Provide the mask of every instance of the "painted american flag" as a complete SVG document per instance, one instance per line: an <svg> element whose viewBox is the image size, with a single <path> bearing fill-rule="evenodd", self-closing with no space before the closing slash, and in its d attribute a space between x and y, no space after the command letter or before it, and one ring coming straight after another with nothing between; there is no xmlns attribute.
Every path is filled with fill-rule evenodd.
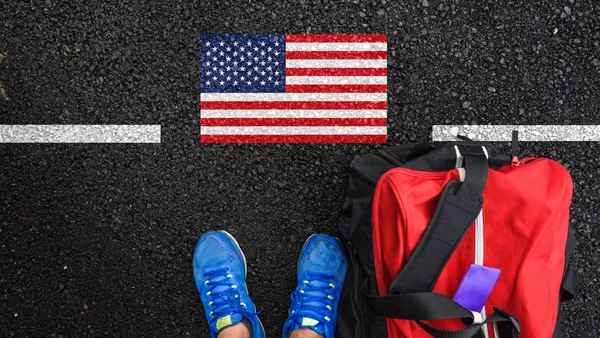
<svg viewBox="0 0 600 338"><path fill-rule="evenodd" d="M387 139L387 37L383 34L255 34L251 35L201 35L200 143L385 143Z"/></svg>

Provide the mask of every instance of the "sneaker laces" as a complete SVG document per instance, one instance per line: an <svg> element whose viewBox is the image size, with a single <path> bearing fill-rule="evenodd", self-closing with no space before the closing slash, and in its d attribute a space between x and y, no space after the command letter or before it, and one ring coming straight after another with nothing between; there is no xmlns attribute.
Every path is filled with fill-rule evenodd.
<svg viewBox="0 0 600 338"><path fill-rule="evenodd" d="M302 326L302 319L306 317L319 321L319 325L323 325L323 323L331 321L330 314L334 300L334 291L335 285L332 283L335 277L330 274L319 272L307 272L309 280L302 281L304 287L301 289L299 288L292 292L290 297L292 302L290 316L292 319L287 326L294 329Z"/></svg>
<svg viewBox="0 0 600 338"><path fill-rule="evenodd" d="M208 270L204 274L205 280L206 278L205 284L209 286L206 295L212 297L208 305L212 310L209 314L211 318L211 322L217 320L222 317L230 314L237 313L244 315L249 318L258 315L263 311L255 312L248 309L246 304L241 302L240 293L238 289L238 285L235 284L233 278L233 274L228 273L228 268L227 267Z"/></svg>

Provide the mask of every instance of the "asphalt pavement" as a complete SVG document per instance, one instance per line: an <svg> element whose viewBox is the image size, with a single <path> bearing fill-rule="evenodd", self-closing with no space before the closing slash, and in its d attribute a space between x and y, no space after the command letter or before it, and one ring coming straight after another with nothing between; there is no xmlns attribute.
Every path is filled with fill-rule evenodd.
<svg viewBox="0 0 600 338"><path fill-rule="evenodd" d="M0 2L0 124L162 124L162 144L0 144L0 337L210 337L191 273L191 259L196 241L205 230L226 229L238 239L249 261L249 292L264 312L261 316L270 337L278 336L288 310L289 292L295 287L295 263L303 241L314 232L333 234L345 191L347 166L352 159L377 147L368 145L200 145L199 140L199 34L208 33L388 33L389 144L429 140L433 124L600 124L600 3L596 1L388 1L179 1L96 1L29 0ZM570 170L575 184L571 223L580 242L573 260L578 273L578 298L562 306L567 337L600 337L600 197L600 154L598 142L521 144L522 155L556 158Z"/></svg>

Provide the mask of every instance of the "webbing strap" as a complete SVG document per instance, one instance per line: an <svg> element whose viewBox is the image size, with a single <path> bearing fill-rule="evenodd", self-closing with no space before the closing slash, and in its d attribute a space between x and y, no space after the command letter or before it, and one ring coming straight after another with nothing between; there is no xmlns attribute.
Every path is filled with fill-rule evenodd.
<svg viewBox="0 0 600 338"><path fill-rule="evenodd" d="M466 309L443 294L429 292L384 296L369 295L365 292L366 288L366 282L362 288L363 297L375 315L383 317L404 319L417 321L418 325L431 335L437 338L460 338L481 337L480 331L484 324L496 322L501 338L508 338L518 337L520 326L518 320L502 310L494 307L494 311L483 323L474 324L463 330L441 330L421 321L426 320L453 319L460 319L470 323L474 323L474 316L472 312Z"/></svg>
<svg viewBox="0 0 600 338"><path fill-rule="evenodd" d="M366 293L366 281L363 285L362 292L366 302L375 314L382 317L403 319L410 320L433 320L458 318L472 322L475 320L472 312L461 306L448 297L442 294L430 292L424 292L383 296L370 295Z"/></svg>
<svg viewBox="0 0 600 338"><path fill-rule="evenodd" d="M485 325L491 323L497 323L500 338L519 338L520 326L518 320L499 309L494 307L494 313L487 317L486 320L478 324L474 324L467 328L462 330L444 330L436 328L420 321L417 321L418 325L435 338L470 338L474 336L481 336L481 328Z"/></svg>

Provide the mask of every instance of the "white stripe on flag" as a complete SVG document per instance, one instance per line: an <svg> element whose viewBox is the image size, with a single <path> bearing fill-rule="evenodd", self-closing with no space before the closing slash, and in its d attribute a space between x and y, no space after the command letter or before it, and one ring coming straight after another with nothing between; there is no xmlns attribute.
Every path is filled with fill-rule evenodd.
<svg viewBox="0 0 600 338"><path fill-rule="evenodd" d="M383 101L387 101L387 93L201 93L201 102L212 101Z"/></svg>
<svg viewBox="0 0 600 338"><path fill-rule="evenodd" d="M288 76L286 79L286 84L387 84L387 76Z"/></svg>
<svg viewBox="0 0 600 338"><path fill-rule="evenodd" d="M201 110L201 118L386 118L387 114L387 110Z"/></svg>
<svg viewBox="0 0 600 338"><path fill-rule="evenodd" d="M201 127L201 135L387 135L387 126L378 127L368 126L344 126L310 127L296 126L292 127L270 126L255 126L251 127L241 126L234 126L218 127L214 126L206 127Z"/></svg>
<svg viewBox="0 0 600 338"><path fill-rule="evenodd" d="M161 143L161 125L0 125L0 143Z"/></svg>
<svg viewBox="0 0 600 338"><path fill-rule="evenodd" d="M334 59L329 60L313 59L286 59L286 68L387 68L387 59Z"/></svg>
<svg viewBox="0 0 600 338"><path fill-rule="evenodd" d="M387 51L387 43L369 43L367 42L359 43L301 43L288 42L286 45L286 51Z"/></svg>
<svg viewBox="0 0 600 338"><path fill-rule="evenodd" d="M466 136L474 140L491 142L496 141L510 141L512 138L512 130L519 130L519 141L555 141L559 142L566 141L600 141L600 125L462 125L434 125L432 129L432 140L441 142L446 141L456 141L456 135L458 134Z"/></svg>

